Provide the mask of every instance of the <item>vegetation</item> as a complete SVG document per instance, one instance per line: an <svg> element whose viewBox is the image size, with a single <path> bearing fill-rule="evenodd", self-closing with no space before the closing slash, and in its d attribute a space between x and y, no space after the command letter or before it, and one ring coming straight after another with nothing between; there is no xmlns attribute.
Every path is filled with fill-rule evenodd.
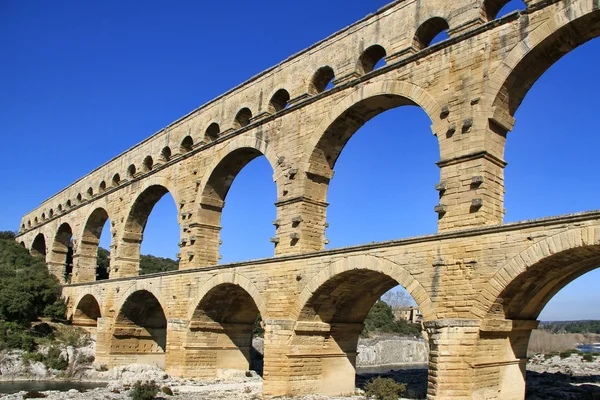
<svg viewBox="0 0 600 400"><path fill-rule="evenodd" d="M165 386L161 388L161 392L166 395L171 396L173 396L173 392L169 387Z"/></svg>
<svg viewBox="0 0 600 400"><path fill-rule="evenodd" d="M33 351L36 344L36 337L43 337L52 333L52 329L44 331L31 326L32 322L37 320L41 317L49 317L55 319L63 319L66 312L66 305L61 298L61 290L60 285L56 278L50 274L43 259L31 256L28 250L17 243L12 232L0 232L0 348L12 348Z"/></svg>
<svg viewBox="0 0 600 400"><path fill-rule="evenodd" d="M146 382L137 381L134 385L130 393L131 400L152 400L156 396L159 391L159 387L154 381Z"/></svg>
<svg viewBox="0 0 600 400"><path fill-rule="evenodd" d="M47 395L41 392L35 391L29 391L23 395L23 399L42 398L46 398L47 396Z"/></svg>
<svg viewBox="0 0 600 400"><path fill-rule="evenodd" d="M49 369L62 370L66 370L69 364L67 358L62 356L60 348L55 346L51 346L48 350L47 354L42 361L47 368Z"/></svg>
<svg viewBox="0 0 600 400"><path fill-rule="evenodd" d="M421 336L421 328L420 324L411 324L404 320L395 320L394 314L392 308L383 300L377 301L368 314L364 322L364 328L360 336L366 337L379 334L394 334L410 336Z"/></svg>
<svg viewBox="0 0 600 400"><path fill-rule="evenodd" d="M151 255L140 255L140 275L150 274L178 270L178 261L167 258L155 257ZM109 267L110 252L103 248L99 248L98 251L96 275L98 280L108 279L109 275L108 269Z"/></svg>
<svg viewBox="0 0 600 400"><path fill-rule="evenodd" d="M538 354L556 354L574 349L581 343L589 343L600 342L600 336L596 334L583 334L561 333L552 333L546 330L537 329L532 331L529 343L528 352L529 355Z"/></svg>
<svg viewBox="0 0 600 400"><path fill-rule="evenodd" d="M539 329L552 333L582 333L580 334L591 333L600 334L600 320L590 320L586 321L566 321L546 322L542 322L539 327Z"/></svg>
<svg viewBox="0 0 600 400"><path fill-rule="evenodd" d="M583 361L586 362L593 362L594 360L594 356L592 354L588 353L583 355Z"/></svg>
<svg viewBox="0 0 600 400"><path fill-rule="evenodd" d="M398 397L402 395L406 390L406 384L400 384L390 378L378 377L368 382L365 386L365 397L368 399L373 397L378 400L398 400Z"/></svg>

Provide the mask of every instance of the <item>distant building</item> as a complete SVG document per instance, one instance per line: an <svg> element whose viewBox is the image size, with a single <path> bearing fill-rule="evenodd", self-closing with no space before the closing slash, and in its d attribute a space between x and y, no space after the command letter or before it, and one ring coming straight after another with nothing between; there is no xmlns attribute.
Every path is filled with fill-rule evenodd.
<svg viewBox="0 0 600 400"><path fill-rule="evenodd" d="M422 322L423 318L419 308L416 306L403 306L399 307L395 307L393 310L394 316L396 320L404 320L410 323L418 323Z"/></svg>

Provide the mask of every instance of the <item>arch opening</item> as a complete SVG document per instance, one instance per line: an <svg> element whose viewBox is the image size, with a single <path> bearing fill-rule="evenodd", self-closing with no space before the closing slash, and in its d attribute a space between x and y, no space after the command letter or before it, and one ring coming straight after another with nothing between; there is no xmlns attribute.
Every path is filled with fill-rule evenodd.
<svg viewBox="0 0 600 400"><path fill-rule="evenodd" d="M45 257L46 255L46 241L44 235L40 232L35 238L32 244L31 250L30 251L33 256L41 257Z"/></svg>
<svg viewBox="0 0 600 400"><path fill-rule="evenodd" d="M87 195L90 200L94 195L94 192L92 187L89 187L87 191Z"/></svg>
<svg viewBox="0 0 600 400"><path fill-rule="evenodd" d="M49 218L52 218L54 215L54 211L55 210L51 209L49 211Z"/></svg>
<svg viewBox="0 0 600 400"><path fill-rule="evenodd" d="M180 147L180 153L184 154L185 153L190 152L193 148L194 142L192 137L188 135L182 141Z"/></svg>
<svg viewBox="0 0 600 400"><path fill-rule="evenodd" d="M269 112L273 114L278 112L286 108L290 99L290 96L288 91L284 89L279 89L272 97L269 103Z"/></svg>
<svg viewBox="0 0 600 400"><path fill-rule="evenodd" d="M134 178L136 173L136 168L134 164L132 164L128 167L127 172L127 174L129 178Z"/></svg>
<svg viewBox="0 0 600 400"><path fill-rule="evenodd" d="M99 304L95 297L90 294L86 294L79 302L72 317L72 324L94 332L97 325L97 321L101 316L101 312Z"/></svg>
<svg viewBox="0 0 600 400"><path fill-rule="evenodd" d="M222 226L220 236L223 240L220 253L222 257L221 262L229 262L273 256L273 246L269 241L274 229L271 223L276 217L276 208L272 205L276 200L276 188L272 178L273 171L271 165L258 149L247 147L242 147L225 156L211 173L202 192L200 207L201 219L217 226ZM227 197L227 207L223 206ZM271 215L271 219L265 215ZM219 236L215 240L219 242Z"/></svg>
<svg viewBox="0 0 600 400"><path fill-rule="evenodd" d="M425 397L427 389L427 381L425 369L428 357L426 344L421 332L421 323L423 319L414 300L401 286L394 290L399 284L394 278L378 271L366 269L354 269L332 276L317 288L300 310L292 343L295 353L292 357L298 360L298 366L314 359L316 354L326 354L316 362L310 362L311 370L306 372L306 379L319 381L321 393L334 396L355 391L355 377L361 373L357 368L357 348L360 336L394 335L411 337L417 343L405 344L414 347L420 357L418 368L423 372L420 381L410 386L410 390ZM393 304L394 298L398 299L393 308L382 299L382 296ZM367 359L360 359L361 363L368 368ZM410 323L404 318L414 318ZM390 369L399 367L393 364Z"/></svg>
<svg viewBox="0 0 600 400"><path fill-rule="evenodd" d="M439 170L435 163L439 158L438 144L430 129L431 120L421 108L404 106L416 106L414 102L404 97L395 95L377 95L359 101L344 111L324 130L310 156L306 184L316 200L328 203L327 212L327 246L338 247L399 238L435 232L437 220L431 211L439 201L439 196L433 189L439 178ZM377 207L372 207L370 201L377 193ZM402 132L398 128L401 120ZM428 215L432 218L422 218Z"/></svg>
<svg viewBox="0 0 600 400"><path fill-rule="evenodd" d="M316 71L313 76L309 88L309 94L316 94L321 93L333 87L333 82L335 78L335 74L332 68L328 66L323 66Z"/></svg>
<svg viewBox="0 0 600 400"><path fill-rule="evenodd" d="M220 133L220 125L215 122L214 122L210 124L206 130L205 134L208 138L213 140L217 138L219 138L218 137Z"/></svg>
<svg viewBox="0 0 600 400"><path fill-rule="evenodd" d="M448 38L447 31L449 28L448 22L443 18L439 17L433 17L422 24L415 33L414 40L414 46L417 51L427 48L431 45Z"/></svg>
<svg viewBox="0 0 600 400"><path fill-rule="evenodd" d="M359 73L364 74L371 72L377 67L381 66L380 62L384 61L381 64L385 65L384 59L386 56L386 51L382 46L378 45L373 45L364 50L359 59Z"/></svg>
<svg viewBox="0 0 600 400"><path fill-rule="evenodd" d="M103 208L98 208L90 214L85 225L78 253L82 257L78 257L76 277L76 282L85 282L108 279L110 274L109 255L106 250L100 247L100 243L105 226L108 226L109 236L110 238L110 226L108 212Z"/></svg>
<svg viewBox="0 0 600 400"><path fill-rule="evenodd" d="M161 157L163 162L168 162L171 158L172 153L170 147L166 146L161 151Z"/></svg>
<svg viewBox="0 0 600 400"><path fill-rule="evenodd" d="M122 362L130 364L133 358L135 363L155 365L163 369L165 368L167 345L167 320L161 304L153 294L145 290L139 290L130 295L121 308L116 318L110 349L111 355L118 359L120 355L126 355L127 360Z"/></svg>
<svg viewBox="0 0 600 400"><path fill-rule="evenodd" d="M205 374L205 377L215 377L217 369L221 369L254 370L260 374L262 373L262 365L259 354L252 346L253 333L259 313L258 308L253 299L244 289L235 284L223 283L213 288L204 296L196 307L191 318L186 340L186 348L191 349L186 356L191 360L213 359L214 363L203 371L194 373ZM193 370L197 369L193 362L187 366ZM202 354L202 358L197 357Z"/></svg>
<svg viewBox="0 0 600 400"><path fill-rule="evenodd" d="M107 186L106 187L106 183L105 181L101 181L100 185L99 186L99 192L101 193L105 191Z"/></svg>
<svg viewBox="0 0 600 400"><path fill-rule="evenodd" d="M173 197L165 186L159 185L152 185L143 191L137 198L132 206L125 224L128 239L121 243L120 248L121 254L126 254L129 261L119 260L118 270L126 276L161 272L178 269L178 262L165 256L173 256L177 251L177 243L179 239L179 229L177 208ZM142 251L153 254L141 256ZM148 225L151 219L156 222Z"/></svg>
<svg viewBox="0 0 600 400"><path fill-rule="evenodd" d="M251 111L250 109L245 107L238 111L238 113L236 114L233 126L235 130L236 129L242 128L249 125L251 121L252 116L253 116Z"/></svg>
<svg viewBox="0 0 600 400"><path fill-rule="evenodd" d="M66 223L62 223L59 227L53 241L50 257L48 264L51 274L55 275L59 281L69 283L71 282L73 270L73 257L74 253L73 242L73 232L71 226Z"/></svg>
<svg viewBox="0 0 600 400"><path fill-rule="evenodd" d="M521 11L526 9L526 6L523 0L485 0L483 4L483 11L487 21L491 21L502 17L512 12L517 10Z"/></svg>
<svg viewBox="0 0 600 400"><path fill-rule="evenodd" d="M120 176L118 173L114 175L112 179L112 186L115 187L119 185L121 180Z"/></svg>
<svg viewBox="0 0 600 400"><path fill-rule="evenodd" d="M497 390L502 398L517 398L524 397L527 383L526 377L533 377L537 374L526 369L528 357L541 352L549 353L571 350L585 340L584 336L574 337L565 333L562 337L544 331L538 324L541 313L549 307L555 297L560 297L560 293L567 285L580 283L575 297L585 296L585 292L592 293L598 300L597 283L600 278L600 245L587 245L557 252L521 269L520 273L504 273L510 282L500 289L501 284L495 283L496 289L492 289L492 283L484 289L496 299L492 302L488 301L485 307L486 312L480 333L478 357L473 361L477 364L485 363L492 358L502 366L497 372L498 376L510 376L511 380L501 379ZM579 316L587 315L583 319L598 319L600 315L593 301L583 306L588 309L583 315L580 310ZM573 318L573 303L575 298L571 297L569 301L572 305L558 314L560 321L568 321ZM597 342L600 336L587 336L590 343ZM508 328L499 330L493 327L503 324ZM536 395L544 394L536 388ZM504 278L498 280L494 277L495 282L503 281ZM587 279L577 279L585 275ZM577 394L586 394L585 390ZM561 376L556 377L561 380Z"/></svg>
<svg viewBox="0 0 600 400"><path fill-rule="evenodd" d="M144 172L148 172L151 171L153 166L154 162L151 156L146 156L143 161L143 168Z"/></svg>

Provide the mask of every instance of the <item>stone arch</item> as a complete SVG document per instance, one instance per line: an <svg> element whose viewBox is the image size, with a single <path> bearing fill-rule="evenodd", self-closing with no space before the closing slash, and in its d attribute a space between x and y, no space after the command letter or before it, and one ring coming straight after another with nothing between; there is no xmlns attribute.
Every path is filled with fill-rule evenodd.
<svg viewBox="0 0 600 400"><path fill-rule="evenodd" d="M435 16L426 20L419 26L415 32L414 37L414 46L417 51L427 48L438 34L449 29L449 23L444 17Z"/></svg>
<svg viewBox="0 0 600 400"><path fill-rule="evenodd" d="M110 218L108 213L105 208L99 207L92 210L87 217L80 236L77 259L75 269L74 282L87 282L96 280L97 257L100 240L105 223Z"/></svg>
<svg viewBox="0 0 600 400"><path fill-rule="evenodd" d="M200 189L197 194L196 203L202 205L204 201L208 202L211 199L218 199L217 203L222 207L225 197L230 186L233 181L223 181L221 187L210 187L212 179L218 177L214 174L220 174L219 169L223 169L228 174L232 172L235 177L241 170L246 165L255 158L264 155L269 162L274 172L274 181L276 181L277 172L278 158L274 151L268 146L267 142L257 138L247 137L243 137L228 141L226 146L219 151L211 164L207 167L199 185ZM238 156L242 156L239 161L235 161Z"/></svg>
<svg viewBox="0 0 600 400"><path fill-rule="evenodd" d="M70 280L73 269L73 257L74 253L73 242L74 237L72 227L67 223L62 223L57 230L55 234L52 242L48 259L48 266L51 274L55 275L60 282L69 282Z"/></svg>
<svg viewBox="0 0 600 400"><path fill-rule="evenodd" d="M171 181L165 178L156 176L141 181L144 184L139 187L129 209L120 233L117 250L117 257L114 263L111 262L111 272L115 272L117 277L128 276L134 276L138 274L139 268L140 251L144 230L149 217L156 203L166 194L170 193L174 200L176 205L182 204L175 186Z"/></svg>
<svg viewBox="0 0 600 400"><path fill-rule="evenodd" d="M328 66L322 66L316 70L311 79L309 85L308 89L308 93L312 95L320 93L326 90L327 86L331 82L335 79L335 73L332 67Z"/></svg>
<svg viewBox="0 0 600 400"><path fill-rule="evenodd" d="M483 318L494 315L510 318L535 319L549 299L566 285L579 276L600 266L600 238L598 228L591 226L572 228L544 239L526 248L508 262L492 276L477 298L470 313L476 318Z"/></svg>
<svg viewBox="0 0 600 400"><path fill-rule="evenodd" d="M161 290L161 289L148 280L138 280L133 284L120 294L112 309L114 312L114 318L116 318L123 308L123 307L126 302L134 293L144 291L150 293L155 298L156 298L167 319L170 317L167 314L169 310L166 306L166 299ZM106 314L110 313L111 311L107 309Z"/></svg>
<svg viewBox="0 0 600 400"><path fill-rule="evenodd" d="M117 187L120 183L121 179L119 174L117 173L113 175L112 181L112 185L113 187Z"/></svg>
<svg viewBox="0 0 600 400"><path fill-rule="evenodd" d="M195 377L215 377L218 369L224 368L229 369L248 370L251 360L252 336L256 319L260 311L266 313L265 306L256 287L246 278L238 274L226 272L215 276L203 285L189 308L189 318L190 322L186 337L186 369Z"/></svg>
<svg viewBox="0 0 600 400"><path fill-rule="evenodd" d="M144 172L148 172L152 170L154 163L153 158L149 155L145 157L142 164L143 166L143 170Z"/></svg>
<svg viewBox="0 0 600 400"><path fill-rule="evenodd" d="M321 123L315 131L305 147L302 164L310 179L306 182L324 180L328 182L333 175L333 167L343 148L352 135L370 119L387 110L404 105L416 105L422 108L432 121L436 121L435 116L439 116L443 111L434 98L418 86L405 82L387 80L382 82L368 83L341 100L329 113L324 115ZM317 191L322 197L316 200L326 201L326 190Z"/></svg>
<svg viewBox="0 0 600 400"><path fill-rule="evenodd" d="M273 114L274 114L286 108L290 99L290 95L288 91L284 88L280 88L272 95L269 102L268 111Z"/></svg>
<svg viewBox="0 0 600 400"><path fill-rule="evenodd" d="M298 297L293 309L293 315L296 320L293 336L291 340L292 353L289 357L302 365L308 361L313 368L308 374L311 380L317 381L321 392L328 395L337 395L351 392L355 386L357 344L366 316L379 298L386 292L399 284L403 285L421 307L425 320L430 320L435 318L431 301L423 286L403 267L384 258L367 255L357 255L337 260L317 273L306 285Z"/></svg>
<svg viewBox="0 0 600 400"><path fill-rule="evenodd" d="M172 154L171 150L169 146L165 146L161 151L161 158L163 162L167 162L170 161Z"/></svg>
<svg viewBox="0 0 600 400"><path fill-rule="evenodd" d="M358 63L357 69L360 74L365 74L370 72L374 70L375 65L381 60L385 58L387 54L385 48L378 44L374 44L363 51L359 58Z"/></svg>
<svg viewBox="0 0 600 400"><path fill-rule="evenodd" d="M30 250L30 252L33 256L46 257L47 249L46 242L47 244L45 237L43 233L38 233L35 237L32 243Z"/></svg>
<svg viewBox="0 0 600 400"><path fill-rule="evenodd" d="M242 107L237 113L235 117L233 125L234 129L237 129L245 127L249 125L250 125L253 115L249 107Z"/></svg>
<svg viewBox="0 0 600 400"><path fill-rule="evenodd" d="M189 152L193 149L194 141L192 137L193 136L187 135L182 140L180 146L180 153L184 154Z"/></svg>
<svg viewBox="0 0 600 400"><path fill-rule="evenodd" d="M226 272L214 276L209 280L203 284L197 294L190 303L187 314L191 320L198 305L209 292L220 284L229 284L238 286L248 294L256 305L263 318L263 319L268 317L268 311L265 303L259 291L251 281L243 275L232 272Z"/></svg>
<svg viewBox="0 0 600 400"><path fill-rule="evenodd" d="M102 317L101 306L95 295L88 293L80 295L75 304L75 309L72 316L72 321L73 325L89 328L93 328L97 327L97 322L98 318Z"/></svg>
<svg viewBox="0 0 600 400"><path fill-rule="evenodd" d="M342 274L354 271L369 271L375 273L381 274L383 279L392 280L395 282L391 288L397 285L402 285L415 300L421 310L424 320L434 320L436 316L433 308L433 304L425 288L403 267L389 260L383 258L366 255L357 255L338 260L325 267L310 280L303 289L295 302L293 314L294 318L300 319L304 308L314 294L328 282Z"/></svg>
<svg viewBox="0 0 600 400"><path fill-rule="evenodd" d="M122 297L115 318L115 323L110 342L110 354L114 361L112 365L121 365L121 359L128 364L132 362L157 365L158 367L165 368L167 347L167 320L166 309L157 296L151 291L138 287L141 285L133 285Z"/></svg>
<svg viewBox="0 0 600 400"><path fill-rule="evenodd" d="M531 87L544 73L549 68L561 58L579 46L592 39L600 36L600 9L596 7L590 2L579 1L576 5L569 7L569 12L552 13L550 19L541 26L535 29L517 45L513 49L487 81L486 96L490 108L494 111L495 117L507 128L511 129L514 122L513 116Z"/></svg>
<svg viewBox="0 0 600 400"><path fill-rule="evenodd" d="M512 0L484 0L482 4L482 12L484 17L486 21L492 21L497 18L499 14L503 7L507 5Z"/></svg>
<svg viewBox="0 0 600 400"><path fill-rule="evenodd" d="M205 136L211 140L217 139L220 134L220 127L218 123L216 122L212 122L207 128L205 132Z"/></svg>

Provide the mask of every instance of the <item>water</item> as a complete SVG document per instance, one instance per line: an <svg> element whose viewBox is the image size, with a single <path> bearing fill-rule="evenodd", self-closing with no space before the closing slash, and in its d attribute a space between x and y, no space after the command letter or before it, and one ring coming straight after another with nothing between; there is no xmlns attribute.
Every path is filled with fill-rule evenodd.
<svg viewBox="0 0 600 400"><path fill-rule="evenodd" d="M596 352L600 353L600 345L599 343L595 343L593 344L581 345L577 347L577 351L578 350L582 352Z"/></svg>
<svg viewBox="0 0 600 400"><path fill-rule="evenodd" d="M94 389L96 388L105 387L108 383L94 382L61 381L16 381L12 382L0 382L0 394L10 394L17 393L21 391L48 391L52 390L59 391L67 391L71 389L84 390Z"/></svg>

